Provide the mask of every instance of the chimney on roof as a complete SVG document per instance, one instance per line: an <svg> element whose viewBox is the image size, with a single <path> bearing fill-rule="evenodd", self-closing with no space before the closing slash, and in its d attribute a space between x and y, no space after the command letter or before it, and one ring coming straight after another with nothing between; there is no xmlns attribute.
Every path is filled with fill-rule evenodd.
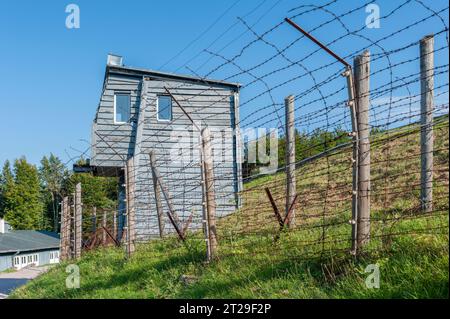
<svg viewBox="0 0 450 319"><path fill-rule="evenodd" d="M107 59L107 65L112 66L122 66L123 64L123 57L118 55L112 54L108 54Z"/></svg>
<svg viewBox="0 0 450 319"><path fill-rule="evenodd" d="M0 234L6 233L10 231L11 230L11 226L2 218L0 218Z"/></svg>

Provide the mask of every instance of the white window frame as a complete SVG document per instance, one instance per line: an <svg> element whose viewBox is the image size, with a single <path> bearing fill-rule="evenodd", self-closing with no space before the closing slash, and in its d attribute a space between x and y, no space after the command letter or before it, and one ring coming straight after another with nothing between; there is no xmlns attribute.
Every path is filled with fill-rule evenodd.
<svg viewBox="0 0 450 319"><path fill-rule="evenodd" d="M51 251L49 254L49 263L52 264L59 263L59 251Z"/></svg>
<svg viewBox="0 0 450 319"><path fill-rule="evenodd" d="M157 95L156 104L156 109L157 121L160 122L172 122L173 118L173 103L172 98L170 95L166 95L160 94L162 95ZM170 111L171 116L170 119L160 119L159 116L159 98L162 97L168 97L170 100L170 105L171 113Z"/></svg>
<svg viewBox="0 0 450 319"><path fill-rule="evenodd" d="M39 254L37 253L33 253L35 254L30 254L14 256L12 262L14 268L19 269L32 265L39 266Z"/></svg>
<svg viewBox="0 0 450 319"><path fill-rule="evenodd" d="M125 124L130 122L131 114L131 93L127 92L114 92L113 112L113 118L114 124ZM128 121L117 121L116 118L117 113L116 112L116 96L119 95L128 95L129 97L129 116L130 114Z"/></svg>
<svg viewBox="0 0 450 319"><path fill-rule="evenodd" d="M14 256L13 261L13 267L16 268L20 268L21 263L21 259L20 256Z"/></svg>

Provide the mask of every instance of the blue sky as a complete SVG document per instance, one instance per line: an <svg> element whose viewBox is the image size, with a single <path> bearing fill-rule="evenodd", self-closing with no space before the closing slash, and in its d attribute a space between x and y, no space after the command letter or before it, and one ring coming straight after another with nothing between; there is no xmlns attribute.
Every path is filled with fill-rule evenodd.
<svg viewBox="0 0 450 319"><path fill-rule="evenodd" d="M81 29L67 29L65 7L72 2L59 0L37 1L2 1L0 3L0 150L0 163L25 155L29 161L37 164L42 156L52 152L65 161L78 155L88 147L90 128L99 99L107 53L111 52L123 55L126 65L190 74L185 64L203 76L222 62L219 58L210 59L210 54L201 51L206 48L216 52L232 41L221 53L229 57L235 55L243 45L255 38L237 19L239 15L258 32L264 32L287 16L300 11L288 13L289 9L308 3L320 4L330 1L260 0L241 0L217 1L207 0L177 1L173 0L159 1L71 1L81 8ZM428 15L417 3L412 2L396 13L395 18L383 21L380 29L363 30L363 34L372 39L378 39L407 24ZM439 19L432 19L417 28L384 41L383 46L388 50L417 40L428 33L440 31L443 27ZM263 44L251 49L236 62L243 66L251 66L273 54L273 49ZM331 48L344 56L364 45L363 40L350 39L334 44ZM282 47L300 35L284 25L270 40ZM298 92L300 87L311 85L310 78L307 82L293 82L280 88L272 97L278 104L286 94ZM297 22L308 30L328 18L324 12L302 16ZM325 42L340 36L343 31L342 27L331 25L314 33ZM286 53L293 58L315 48L313 44L303 40ZM349 28L363 25L367 13L360 10L344 21ZM330 7L333 12L341 13L360 5L363 1L349 0ZM270 96L264 95L260 101L256 100L243 109L243 116L252 116L252 110L270 102ZM276 60L254 71L259 76L282 66L286 61ZM309 68L331 60L327 55L317 55L305 62ZM258 84L242 92L242 101L251 98L264 89ZM230 68L223 68L210 75L214 78L223 79L237 71ZM378 1L382 15L403 0L393 1ZM280 73L268 79L270 87L280 83L286 74ZM441 9L448 5L446 1L424 1L432 8ZM441 52L436 64L448 64L448 52ZM315 75L319 80L340 69L337 67ZM253 79L247 75L229 79L245 84ZM396 58L400 61L414 56L416 48ZM408 69L399 69L398 74L408 74ZM448 25L448 10L442 13ZM437 43L446 44L443 35ZM401 97L405 92L396 93ZM448 94L443 98L448 101Z"/></svg>

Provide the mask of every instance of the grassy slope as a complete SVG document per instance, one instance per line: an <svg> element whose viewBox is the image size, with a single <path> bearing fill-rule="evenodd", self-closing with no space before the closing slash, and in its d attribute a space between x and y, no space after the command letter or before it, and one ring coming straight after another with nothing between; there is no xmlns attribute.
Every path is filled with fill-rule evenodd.
<svg viewBox="0 0 450 319"><path fill-rule="evenodd" d="M437 170L435 188L436 207L443 207L443 213L417 219L411 214L409 219L398 221L396 217L405 217L417 205L418 189L414 186L418 178L418 133L372 147L372 158L375 163L372 168L373 191L382 195L372 197L373 238L367 253L357 261L344 254L335 254L330 248L348 249L348 241L308 246L302 242L317 240L326 229L327 239L349 234L349 225L340 221L349 219L348 192L349 174L340 173L346 164L346 154L340 154L325 161L316 162L313 167L299 168L298 191L306 195L301 198L297 229L288 233L284 233L277 245L273 244L274 224L271 209L261 188L270 185L275 197L284 195L276 182L284 178L282 174L262 178L248 183L244 209L218 223L222 238L220 249L222 256L220 261L204 266L204 244L193 233L188 243L189 250L173 238L138 246L138 251L130 261L124 261L122 249L109 248L87 253L80 262L81 289L65 289L65 264L56 267L12 294L12 298L448 298L449 283L448 272L448 229L425 234L418 230L448 226L448 168L448 120L441 130L436 130L435 149L447 149L434 155ZM368 289L365 285L365 266L376 263L380 266L381 280L379 289ZM322 212L324 194L331 199L327 204L327 214L319 218L314 216ZM377 237L385 234L388 228L389 233L410 232L415 234L400 236ZM186 285L179 278L183 275L195 276L194 282ZM382 194L385 187L399 189L400 193ZM316 224L320 226L331 221L337 224L332 227L307 227ZM403 158L386 166L384 159ZM322 170L327 172L324 178Z"/></svg>

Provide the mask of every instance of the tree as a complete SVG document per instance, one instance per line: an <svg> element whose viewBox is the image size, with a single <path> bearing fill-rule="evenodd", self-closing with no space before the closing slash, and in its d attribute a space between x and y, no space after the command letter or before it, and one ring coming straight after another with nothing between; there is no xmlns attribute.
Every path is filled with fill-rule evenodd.
<svg viewBox="0 0 450 319"><path fill-rule="evenodd" d="M51 153L49 157L44 156L41 161L41 165L39 172L42 186L42 190L47 207L50 208L50 215L54 231L58 232L58 204L62 196L62 191L65 180L69 178L69 173L65 166L58 157L55 156Z"/></svg>
<svg viewBox="0 0 450 319"><path fill-rule="evenodd" d="M13 180L9 182L3 194L3 199L5 207L5 217L14 229L38 229L42 227L42 217L43 207L41 199L40 187L38 170L35 166L28 163L24 157L21 158L14 161L14 176Z"/></svg>
<svg viewBox="0 0 450 319"><path fill-rule="evenodd" d="M5 201L5 197L4 197L8 189L12 188L14 186L13 175L11 169L10 162L7 160L4 164L2 171L0 174L0 217L3 217L5 214L5 207L6 209Z"/></svg>

